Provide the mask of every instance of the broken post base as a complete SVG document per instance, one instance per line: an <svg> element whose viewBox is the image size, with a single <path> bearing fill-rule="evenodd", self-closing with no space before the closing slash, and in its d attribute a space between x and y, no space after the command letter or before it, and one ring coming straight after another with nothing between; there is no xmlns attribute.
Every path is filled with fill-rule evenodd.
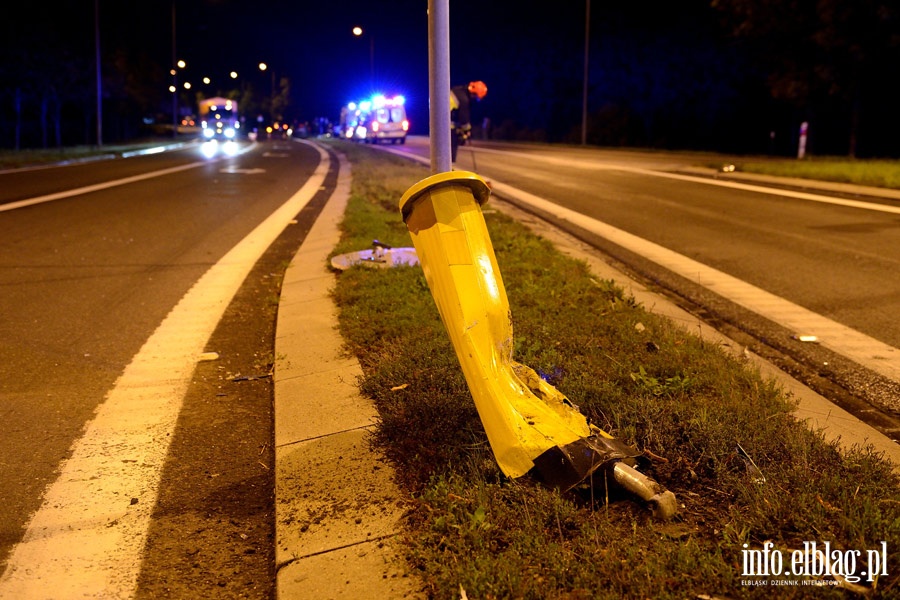
<svg viewBox="0 0 900 600"><path fill-rule="evenodd" d="M614 481L623 488L647 502L654 517L663 520L667 520L673 517L677 511L677 502L674 494L670 491L664 489L660 484L623 462L617 460L612 469Z"/></svg>
<svg viewBox="0 0 900 600"><path fill-rule="evenodd" d="M611 471L613 481L620 487L647 503L656 518L668 520L677 512L677 503L673 493L666 490L654 480L639 472L631 464L640 452L618 440L600 435L593 435L567 445L550 448L534 460L534 468L528 473L535 479L548 486L567 491L587 480L596 472L602 469Z"/></svg>

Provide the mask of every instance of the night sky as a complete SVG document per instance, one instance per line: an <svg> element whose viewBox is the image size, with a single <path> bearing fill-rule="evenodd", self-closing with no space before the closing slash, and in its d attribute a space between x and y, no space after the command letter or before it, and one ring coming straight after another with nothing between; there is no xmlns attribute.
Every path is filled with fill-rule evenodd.
<svg viewBox="0 0 900 600"><path fill-rule="evenodd" d="M255 3L242 0L176 1L177 55L187 60L191 71L200 64L223 73L232 67L243 73L254 73L259 60L273 65L276 75L289 74L297 118L335 117L341 105L376 92L405 95L415 132L424 133L427 122L428 65L427 2L423 0L304 2L277 0ZM488 2L476 0L450 1L451 34L451 86L479 78L487 83L490 92L475 116L490 117L497 126L509 118L526 127L543 128L580 116L583 77L585 2L581 0L558 2L549 11L547 2L508 0ZM648 9L636 3L592 2L593 75L600 79L603 70L615 72L614 80L604 82L609 95L625 94L632 83L621 81L630 77L659 79L656 73L640 74L631 61L646 58L662 67L666 61L648 54L673 55L666 45L689 44L701 53L713 52L708 1L696 0L677 3L678 7ZM141 38L148 48L161 48L163 60L170 54L171 2L139 3L143 13L137 20L126 13L106 16L103 27L110 45L134 43L133 34L120 35L130 28L106 23L155 22L154 28L142 28ZM684 73L671 73L667 82L691 83ZM120 3L108 3L108 12L133 10ZM351 29L358 24L364 31L363 37L352 36ZM597 93L602 82L594 81L591 88Z"/></svg>
<svg viewBox="0 0 900 600"><path fill-rule="evenodd" d="M206 96L228 90L227 72L238 71L241 82L266 96L271 91L271 71L262 74L256 65L266 61L278 78L289 77L291 102L285 113L290 120L337 119L341 105L376 92L405 95L414 133L427 133L428 54L426 0L314 2L279 0L145 0L141 2L99 0L101 46L106 102L114 115L164 113L172 58L173 10L175 6L175 55L189 65L179 76L196 83L204 74L213 78L213 86L201 90ZM753 59L760 47L736 42L709 0L687 0L664 4L593 1L591 7L589 97L591 143L779 153L788 152L800 121L809 118L800 106L773 98L766 86L771 74ZM451 85L478 79L485 81L490 93L474 110L474 125L488 117L496 138L572 142L580 133L585 47L585 0L542 1L524 0L451 0ZM2 37L0 136L8 135L13 89L43 71L67 93L66 101L89 105L94 75L94 0L49 0L29 8L31 19L4 19ZM845 152L848 110L824 92L812 129L822 150ZM876 127L879 132L899 129L895 112L883 99ZM889 0L862 0L855 5L883 12ZM825 5L847 5L850 0L805 3L814 11ZM32 100L47 93L24 85ZM778 7L790 3L767 0L759 6ZM897 28L896 6L887 26ZM363 37L352 36L353 26L363 27ZM879 150L898 146L882 140Z"/></svg>

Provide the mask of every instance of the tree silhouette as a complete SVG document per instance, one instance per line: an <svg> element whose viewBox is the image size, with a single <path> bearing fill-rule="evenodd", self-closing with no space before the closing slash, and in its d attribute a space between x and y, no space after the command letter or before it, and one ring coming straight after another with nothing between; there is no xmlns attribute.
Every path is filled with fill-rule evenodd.
<svg viewBox="0 0 900 600"><path fill-rule="evenodd" d="M896 120L893 114L885 114L878 96L895 87L883 85L884 78L894 70L900 55L900 10L895 0L712 0L711 5L720 12L726 25L735 37L747 41L753 56L757 57L768 73L767 83L774 98L787 100L803 112L816 128L814 119L835 105L845 120L848 133L846 147L848 155L855 156L859 150L861 129L867 115L873 122L885 118Z"/></svg>

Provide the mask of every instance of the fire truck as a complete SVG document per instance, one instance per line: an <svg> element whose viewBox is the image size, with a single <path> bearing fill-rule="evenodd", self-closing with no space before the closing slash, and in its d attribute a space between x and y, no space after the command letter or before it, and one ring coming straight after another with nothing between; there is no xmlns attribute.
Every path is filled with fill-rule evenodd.
<svg viewBox="0 0 900 600"><path fill-rule="evenodd" d="M231 140L235 138L240 125L237 101L219 97L203 99L199 103L199 115L202 134L205 139Z"/></svg>

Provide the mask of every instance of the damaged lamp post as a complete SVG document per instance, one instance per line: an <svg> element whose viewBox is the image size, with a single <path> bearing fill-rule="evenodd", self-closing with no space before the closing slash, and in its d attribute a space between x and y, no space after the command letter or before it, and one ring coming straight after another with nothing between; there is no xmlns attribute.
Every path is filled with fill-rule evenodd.
<svg viewBox="0 0 900 600"><path fill-rule="evenodd" d="M568 491L599 472L648 503L657 517L667 519L676 513L676 496L632 467L639 452L592 425L567 398L528 367L512 360L513 337L510 309L481 208L491 195L488 185L475 173L460 171L435 174L409 188L400 201L400 210L411 236L430 289L457 356L497 462L504 474L514 479L527 474L549 486Z"/></svg>
<svg viewBox="0 0 900 600"><path fill-rule="evenodd" d="M609 479L649 503L656 516L669 519L677 510L675 496L631 466L640 453L591 424L564 395L545 382L531 369L512 360L513 335L509 305L481 208L491 194L488 185L478 175L468 172L451 172L449 105L449 0L428 0L430 140L432 176L412 186L401 198L400 211L409 231L428 284L459 361L496 460L504 474L514 479L528 474L549 486L569 490L602 471Z"/></svg>

